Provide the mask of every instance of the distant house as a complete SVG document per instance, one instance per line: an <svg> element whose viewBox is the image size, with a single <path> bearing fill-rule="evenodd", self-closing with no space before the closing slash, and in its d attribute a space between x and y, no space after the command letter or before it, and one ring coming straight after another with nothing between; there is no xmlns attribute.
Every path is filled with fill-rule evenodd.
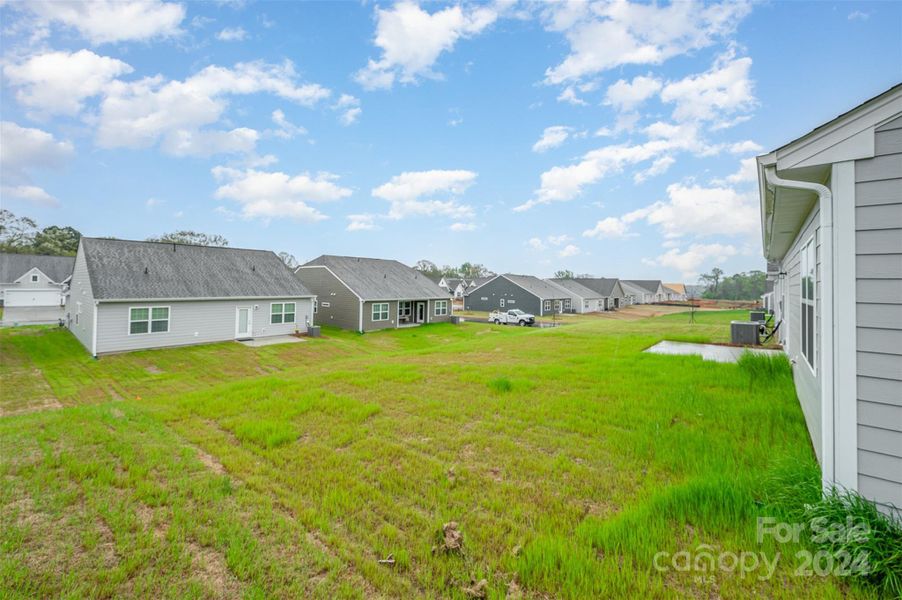
<svg viewBox="0 0 902 600"><path fill-rule="evenodd" d="M631 304L648 304L665 301L667 299L663 284L660 280L620 280L622 286L625 294Z"/></svg>
<svg viewBox="0 0 902 600"><path fill-rule="evenodd" d="M317 323L363 332L429 323L450 321L452 308L449 294L426 275L397 261L358 257L323 255L297 268L295 274L300 281L317 295Z"/></svg>
<svg viewBox="0 0 902 600"><path fill-rule="evenodd" d="M553 284L533 276L523 275L506 274L494 276L480 285L471 287L464 299L465 310L485 311L516 308L539 316L553 313L570 312L572 308L572 299L568 292Z"/></svg>
<svg viewBox="0 0 902 600"><path fill-rule="evenodd" d="M461 278L442 278L445 284L443 287L448 290L450 296L457 298L463 298L468 284L466 280Z"/></svg>
<svg viewBox="0 0 902 600"><path fill-rule="evenodd" d="M664 283L663 285L668 296L667 300L684 301L688 299L685 285L681 283Z"/></svg>
<svg viewBox="0 0 902 600"><path fill-rule="evenodd" d="M549 281L565 290L571 296L573 312L581 313L598 312L619 308L623 299L623 291L617 279L601 278L582 278L570 279L554 278Z"/></svg>
<svg viewBox="0 0 902 600"><path fill-rule="evenodd" d="M76 257L4 253L0 253L0 300L4 307L3 322L29 323L56 322L65 315L62 310L65 300L65 293L68 281L72 273Z"/></svg>
<svg viewBox="0 0 902 600"><path fill-rule="evenodd" d="M313 320L313 296L272 251L91 238L82 238L79 245L66 306L68 327L94 357L104 353L289 334L306 328Z"/></svg>
<svg viewBox="0 0 902 600"><path fill-rule="evenodd" d="M882 510L902 515L902 283L902 83L771 152L757 158L763 254L768 261L768 276L774 283L772 299L780 341L793 366L795 386L825 484L835 484L874 500Z"/></svg>

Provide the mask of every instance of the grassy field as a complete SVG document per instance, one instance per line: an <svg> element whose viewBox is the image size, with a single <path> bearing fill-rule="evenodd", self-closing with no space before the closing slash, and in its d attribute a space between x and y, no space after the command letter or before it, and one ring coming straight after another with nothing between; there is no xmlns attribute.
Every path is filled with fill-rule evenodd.
<svg viewBox="0 0 902 600"><path fill-rule="evenodd" d="M92 360L68 332L49 328L0 329L0 579L4 597L181 597L198 598L333 597L570 598L605 597L837 597L861 594L833 578L793 576L794 562L782 561L771 579L726 572L709 579L683 572L654 570L653 555L709 545L721 551L794 552L795 546L756 545L755 521L770 473L790 463L810 467L814 460L786 364L729 365L640 352L658 340L726 341L731 312L701 312L691 326L685 313L638 320L586 319L555 329L439 325L362 335L333 330L299 344L251 348L234 343L123 354Z"/></svg>

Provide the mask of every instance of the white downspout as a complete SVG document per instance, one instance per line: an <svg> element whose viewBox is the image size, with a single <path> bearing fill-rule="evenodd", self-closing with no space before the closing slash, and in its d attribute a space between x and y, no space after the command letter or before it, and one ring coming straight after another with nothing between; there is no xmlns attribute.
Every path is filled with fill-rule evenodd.
<svg viewBox="0 0 902 600"><path fill-rule="evenodd" d="M92 336L92 350L91 348L92 357L96 359L97 357L97 341L98 319L98 305L99 303L95 300L93 304Z"/></svg>
<svg viewBox="0 0 902 600"><path fill-rule="evenodd" d="M834 485L836 481L836 428L834 404L834 361L835 357L834 338L834 296L833 201L832 192L828 187L815 183L784 179L778 176L774 166L769 166L764 169L767 181L771 186L813 191L818 197L821 256L821 291L820 348L818 371L820 376L821 408L822 483L825 488Z"/></svg>

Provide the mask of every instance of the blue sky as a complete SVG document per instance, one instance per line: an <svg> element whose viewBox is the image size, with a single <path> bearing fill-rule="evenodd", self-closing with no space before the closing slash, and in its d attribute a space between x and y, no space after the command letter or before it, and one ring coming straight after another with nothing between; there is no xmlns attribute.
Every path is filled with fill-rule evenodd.
<svg viewBox="0 0 902 600"><path fill-rule="evenodd" d="M286 250L302 260L329 253L397 258L410 264L424 258L440 264L483 263L495 271L547 275L560 268L597 275L691 281L715 265L729 272L762 267L753 158L804 133L902 80L902 3L892 2L661 3L352 3L176 3L37 2L2 4L2 205L43 224L71 224L86 234L138 239L182 228L224 235L235 246Z"/></svg>

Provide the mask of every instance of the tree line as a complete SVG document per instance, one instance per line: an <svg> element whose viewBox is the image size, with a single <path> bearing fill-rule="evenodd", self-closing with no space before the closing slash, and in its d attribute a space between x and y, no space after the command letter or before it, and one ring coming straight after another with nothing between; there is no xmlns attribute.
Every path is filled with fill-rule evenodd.
<svg viewBox="0 0 902 600"><path fill-rule="evenodd" d="M759 270L753 270L728 276L719 268L715 267L709 273L703 274L699 277L699 282L706 286L702 298L713 299L736 300L758 300L766 291L766 273Z"/></svg>
<svg viewBox="0 0 902 600"><path fill-rule="evenodd" d="M496 274L483 265L477 263L465 262L458 267L446 265L439 267L433 262L424 259L417 261L414 268L433 279L438 279L442 277L463 278L469 279L483 277L492 276Z"/></svg>
<svg viewBox="0 0 902 600"><path fill-rule="evenodd" d="M9 210L0 209L0 252L69 256L75 255L82 235L78 230L70 226L50 226L39 228L36 221L28 217L18 217ZM222 235L205 233L188 230L179 230L157 236L147 237L146 241L222 247L229 247L229 241ZM281 252L277 255L287 266L294 268L299 264L297 260L291 253Z"/></svg>

